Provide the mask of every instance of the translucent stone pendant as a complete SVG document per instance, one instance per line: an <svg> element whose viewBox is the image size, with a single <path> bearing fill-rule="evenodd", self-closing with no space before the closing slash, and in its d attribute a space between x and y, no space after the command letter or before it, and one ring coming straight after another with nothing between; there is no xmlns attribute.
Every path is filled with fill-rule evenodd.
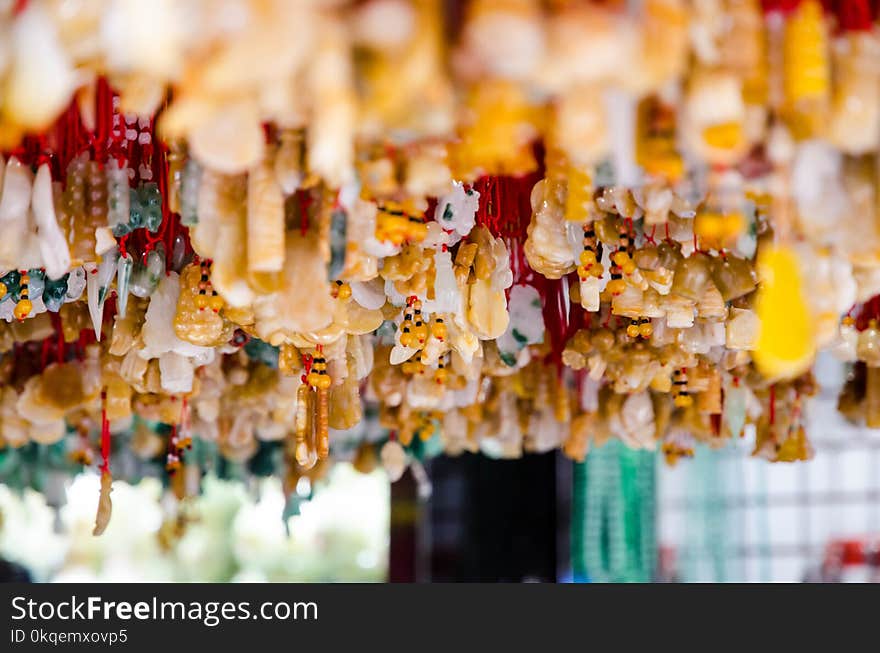
<svg viewBox="0 0 880 653"><path fill-rule="evenodd" d="M126 252L126 255L120 257L117 263L117 270L116 274L117 280L118 312L121 317L125 318L129 293L129 285L132 273L134 262L132 256Z"/></svg>
<svg viewBox="0 0 880 653"><path fill-rule="evenodd" d="M125 167L120 167L117 161L110 161L107 167L108 221L108 225L116 236L120 236L129 232L130 208L129 169Z"/></svg>

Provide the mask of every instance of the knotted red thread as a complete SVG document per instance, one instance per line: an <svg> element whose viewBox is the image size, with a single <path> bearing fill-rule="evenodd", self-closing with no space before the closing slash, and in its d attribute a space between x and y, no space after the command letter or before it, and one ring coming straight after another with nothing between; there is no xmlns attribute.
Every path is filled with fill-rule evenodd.
<svg viewBox="0 0 880 653"><path fill-rule="evenodd" d="M129 233L120 237L118 243L120 258L125 258L127 255L127 244L129 237Z"/></svg>
<svg viewBox="0 0 880 653"><path fill-rule="evenodd" d="M303 354L302 359L304 372L301 378L302 383L307 383L307 378L311 371L312 367L313 360L313 356L309 354Z"/></svg>

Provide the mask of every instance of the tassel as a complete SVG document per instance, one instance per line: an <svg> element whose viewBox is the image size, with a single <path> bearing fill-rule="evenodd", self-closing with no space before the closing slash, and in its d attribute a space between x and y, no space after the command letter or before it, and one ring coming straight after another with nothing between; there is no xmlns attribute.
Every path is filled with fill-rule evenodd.
<svg viewBox="0 0 880 653"><path fill-rule="evenodd" d="M106 410L106 388L101 391L101 453L102 459L101 468L101 486L93 536L100 536L105 530L110 520L112 512L112 502L110 496L112 489L112 476L109 469L110 447L110 433Z"/></svg>

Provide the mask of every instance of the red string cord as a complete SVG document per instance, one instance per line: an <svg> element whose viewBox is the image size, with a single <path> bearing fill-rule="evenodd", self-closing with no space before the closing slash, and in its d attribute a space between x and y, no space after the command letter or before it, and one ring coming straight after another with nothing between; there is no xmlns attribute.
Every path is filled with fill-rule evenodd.
<svg viewBox="0 0 880 653"><path fill-rule="evenodd" d="M775 424L775 413L776 393L775 384L772 384L769 389L769 422L771 425Z"/></svg>
<svg viewBox="0 0 880 653"><path fill-rule="evenodd" d="M106 389L102 389L101 396L101 452L102 460L101 469L102 473L109 472L110 444L110 431L106 411Z"/></svg>
<svg viewBox="0 0 880 653"><path fill-rule="evenodd" d="M181 426L185 433L188 433L189 427L189 421L188 400L187 396L182 397L181 415L180 420Z"/></svg>
<svg viewBox="0 0 880 653"><path fill-rule="evenodd" d="M313 359L312 355L308 354L303 354L302 359L304 371L303 375L301 377L302 383L307 383L307 378L311 371Z"/></svg>

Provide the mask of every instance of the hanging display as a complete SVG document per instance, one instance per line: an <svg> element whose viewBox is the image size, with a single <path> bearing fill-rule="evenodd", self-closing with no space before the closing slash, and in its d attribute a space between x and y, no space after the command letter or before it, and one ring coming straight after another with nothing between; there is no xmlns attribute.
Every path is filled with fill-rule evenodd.
<svg viewBox="0 0 880 653"><path fill-rule="evenodd" d="M508 457L560 448L575 461L613 437L634 449L660 449L670 463L693 453L695 440L717 445L751 434L755 456L786 463L813 455L804 427L806 401L817 389L810 370L818 351L830 349L857 368L840 401L845 415L879 426L880 247L877 146L880 141L880 44L870 2L646 0L640 3L551 0L183 1L108 0L71 6L57 0L19 0L0 12L0 447L0 473L21 474L35 442L63 454L58 469L97 465L102 478L96 535L110 520L114 457L128 461L123 469L168 474L179 497L198 491L200 473L233 464L285 477L287 487L344 457L366 472L381 463L394 481L413 460L442 451Z"/></svg>

